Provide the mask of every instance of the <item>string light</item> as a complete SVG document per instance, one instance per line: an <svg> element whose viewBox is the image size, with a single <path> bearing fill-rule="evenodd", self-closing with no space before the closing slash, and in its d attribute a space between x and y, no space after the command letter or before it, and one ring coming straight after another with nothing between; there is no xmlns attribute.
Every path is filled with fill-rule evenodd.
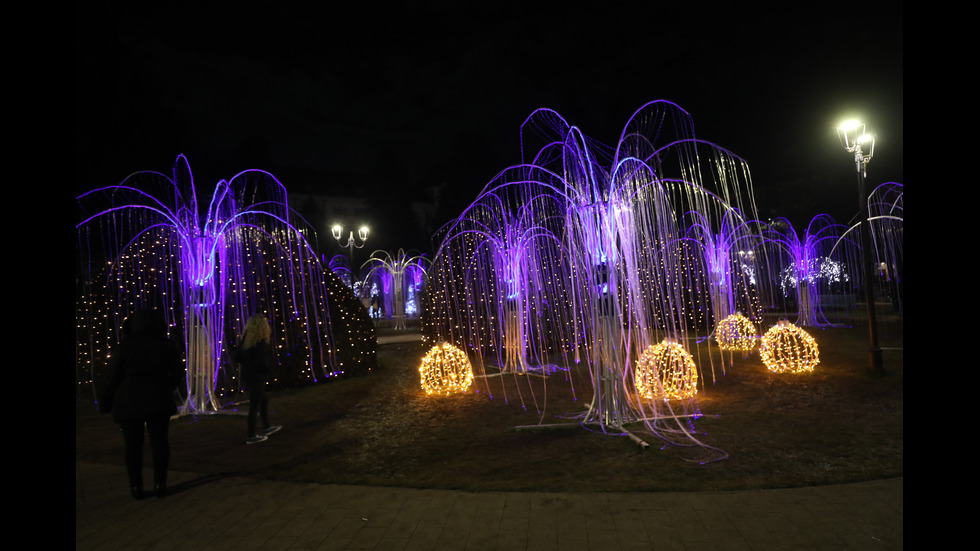
<svg viewBox="0 0 980 551"><path fill-rule="evenodd" d="M466 392L470 387L474 378L472 366L465 352L449 343L443 342L433 347L423 358L419 368L422 389L429 395L447 395Z"/></svg>
<svg viewBox="0 0 980 551"><path fill-rule="evenodd" d="M803 373L812 372L819 361L818 347L816 342L807 332L786 320L780 320L778 324L770 328L762 338L760 346L760 354L763 362L772 373Z"/></svg>
<svg viewBox="0 0 980 551"><path fill-rule="evenodd" d="M731 351L750 351L755 348L758 338L756 326L746 317L740 313L736 313L727 317L718 323L715 330L715 339L721 349Z"/></svg>
<svg viewBox="0 0 980 551"><path fill-rule="evenodd" d="M697 393L698 374L696 365L691 355L679 343L666 339L656 345L650 345L638 359L634 373L634 381L638 394L644 399L668 399L677 398L682 399L693 398Z"/></svg>
<svg viewBox="0 0 980 551"><path fill-rule="evenodd" d="M247 318L253 313L264 313L271 321L280 375L272 384L304 384L371 369L376 363L374 327L337 276L322 267L301 230L290 224L285 187L265 171L244 171L229 182L218 182L206 218L198 211L196 192L186 159L179 156L172 180L156 172L137 172L119 185L91 191L77 198L83 219L76 227L79 238L79 299L77 307L79 381L92 385L104 374L113 346L122 339L119 329L125 317L139 308L156 308L165 316L170 338L184 345L189 393L182 412L212 411L220 408L219 398L242 390L240 378L231 357Z"/></svg>

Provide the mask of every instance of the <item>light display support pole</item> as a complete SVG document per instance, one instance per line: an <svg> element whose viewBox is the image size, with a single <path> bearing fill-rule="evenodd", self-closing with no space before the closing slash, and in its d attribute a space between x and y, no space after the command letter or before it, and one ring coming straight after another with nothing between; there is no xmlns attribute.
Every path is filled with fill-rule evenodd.
<svg viewBox="0 0 980 551"><path fill-rule="evenodd" d="M878 339L876 312L874 293L875 269L873 263L873 248L869 218L868 199L865 189L866 168L874 152L874 135L865 133L865 123L849 122L841 125L838 129L839 138L845 150L853 154L857 171L859 215L861 225L860 232L865 283L865 297L867 305L869 325L869 357L871 373L884 374L881 350ZM869 144L865 153L863 144Z"/></svg>
<svg viewBox="0 0 980 551"><path fill-rule="evenodd" d="M361 241L360 245L356 245L353 229L349 233L347 243L343 244L341 240L343 229L339 224L333 226L331 229L333 237L341 247L349 249L349 257L350 265L354 267L354 261L353 256L355 248L363 248L366 243L368 235L368 230L367 226L361 226L358 230L358 237Z"/></svg>

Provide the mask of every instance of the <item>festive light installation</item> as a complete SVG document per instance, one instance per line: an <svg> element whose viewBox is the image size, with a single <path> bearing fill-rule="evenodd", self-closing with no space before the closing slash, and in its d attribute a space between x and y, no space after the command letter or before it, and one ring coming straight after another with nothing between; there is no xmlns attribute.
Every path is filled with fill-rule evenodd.
<svg viewBox="0 0 980 551"><path fill-rule="evenodd" d="M772 224L765 225L761 233L765 245L774 251L774 256L781 259L780 286L786 295L790 289L795 290L798 313L797 323L804 326L832 325L821 308L820 295L828 293L842 294L853 290L848 286L852 278L846 270L847 265L860 266L855 262L857 247L845 237L846 227L835 223L828 215L819 215L812 219L801 239L789 221L783 218L776 219Z"/></svg>
<svg viewBox="0 0 980 551"><path fill-rule="evenodd" d="M474 374L472 366L465 352L449 343L443 342L433 347L423 358L419 368L422 389L429 395L447 395L466 392L473 383Z"/></svg>
<svg viewBox="0 0 980 551"><path fill-rule="evenodd" d="M642 398L667 400L673 398L682 399L693 398L697 393L698 371L692 356L678 343L666 339L656 345L650 345L638 359L634 372L634 380L637 391Z"/></svg>
<svg viewBox="0 0 980 551"><path fill-rule="evenodd" d="M770 371L776 373L801 373L812 372L819 361L819 355L817 343L807 332L786 320L781 320L778 324L771 327L761 339L760 354L763 362Z"/></svg>
<svg viewBox="0 0 980 551"><path fill-rule="evenodd" d="M872 232L872 238L882 275L889 286L889 291L899 315L903 315L904 307L903 293L904 263L903 247L904 237L904 194L902 184L889 182L876 187L870 195L868 203L869 213L869 222Z"/></svg>
<svg viewBox="0 0 980 551"><path fill-rule="evenodd" d="M373 252L371 257L361 266L368 269L362 283L367 287L377 283L382 290L381 297L383 305L383 313L387 318L395 320L394 329L406 329L406 315L417 315L416 298L422 290L426 268L427 259L422 254L410 255L400 248L395 255L379 250Z"/></svg>
<svg viewBox="0 0 980 551"><path fill-rule="evenodd" d="M715 329L715 339L721 349L728 351L739 351L746 352L754 349L758 339L756 325L738 311L719 322Z"/></svg>
<svg viewBox="0 0 980 551"><path fill-rule="evenodd" d="M549 303L560 299L562 284L554 279L543 263L559 257L561 244L549 227L561 221L554 196L531 184L520 186L503 183L514 177L523 180L523 171L506 171L497 181L499 185L491 185L444 231L446 236L436 256L444 261L451 259L462 268L462 293L466 294L471 313L467 317L489 331L465 335L468 342L480 342L485 350L498 353L497 365L503 372L524 373L534 369L528 359L528 346L539 343L538 361L548 356L540 347L548 345L528 334L532 316L545 314Z"/></svg>
<svg viewBox="0 0 980 551"><path fill-rule="evenodd" d="M759 247L761 240L756 229L757 224L743 219L737 208L722 208L719 216L719 208L705 213L694 211L686 212L681 224L685 228L684 239L700 248L702 254L695 257L704 259L703 271L711 301L711 308L709 324L715 326L716 340L719 324L737 310L749 312L751 319L761 319L762 308L759 302L759 270L756 254L765 255L765 250ZM708 355L713 383L717 380L714 357ZM725 374L725 362L721 361L721 372ZM720 219L713 221L707 216L712 214Z"/></svg>
<svg viewBox="0 0 980 551"><path fill-rule="evenodd" d="M340 278L343 283L348 287L353 289L355 278L353 273L350 267L348 258L342 255L336 255L327 262L327 267Z"/></svg>
<svg viewBox="0 0 980 551"><path fill-rule="evenodd" d="M310 382L371 366L375 360L373 327L357 308L352 308L352 297L332 272L324 271L304 236L307 231L291 225L285 188L272 174L259 170L247 170L226 181L219 181L207 209L199 209L195 184L185 156L178 156L172 178L156 172L137 172L116 185L93 190L78 197L81 218L77 224L79 279L84 282L77 312L80 331L79 362L86 364L93 387L117 341L124 317L139 307L161 309L173 338L185 345L188 391L182 412L213 412L220 409L219 394L235 391L240 379L229 357L248 317L257 311L266 314L272 323L277 357L291 377Z"/></svg>
<svg viewBox="0 0 980 551"><path fill-rule="evenodd" d="M494 342L520 349L511 336L524 333L528 358L567 370L564 379L575 393L577 370L571 367L582 363L592 389L592 400L580 423L612 434L629 434L625 425L642 422L648 431L670 443L704 445L678 419L689 413L637 396L630 365L650 346L669 336L677 342L695 342L687 333L713 327L711 289L706 248L685 231L684 223L702 223L714 234L726 233L718 227L733 208L752 221L756 211L747 167L741 159L718 146L695 138L690 115L669 101L653 101L639 108L628 121L614 148L595 141L550 109L535 110L520 128L523 163L505 169L486 185L472 205L439 236L442 244L430 270L430 295L424 313L426 340L447 340L482 354ZM508 334L507 309L493 306L508 296L516 298L514 311L523 313L524 327ZM532 229L536 238L516 248L508 237ZM489 251L520 251L510 264ZM540 413L543 409L536 394L532 397ZM726 248L734 250L737 231ZM508 285L521 281L512 291Z"/></svg>

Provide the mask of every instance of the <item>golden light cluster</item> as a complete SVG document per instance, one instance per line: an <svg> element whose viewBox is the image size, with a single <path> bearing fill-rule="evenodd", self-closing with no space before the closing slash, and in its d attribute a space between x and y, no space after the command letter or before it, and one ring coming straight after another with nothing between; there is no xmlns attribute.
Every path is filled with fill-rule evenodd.
<svg viewBox="0 0 980 551"><path fill-rule="evenodd" d="M635 385L640 396L646 399L692 398L696 395L698 376L696 366L691 355L678 343L666 339L657 345L650 345L639 358L636 365L634 376Z"/></svg>
<svg viewBox="0 0 980 551"><path fill-rule="evenodd" d="M464 351L447 342L444 342L435 346L425 355L419 368L422 389L429 395L436 394L447 395L467 391L473 382L473 371L471 363Z"/></svg>
<svg viewBox="0 0 980 551"><path fill-rule="evenodd" d="M769 329L762 338L760 346L760 354L763 362L771 372L780 373L799 373L812 372L819 361L817 343L808 333L786 320L781 320L778 324Z"/></svg>
<svg viewBox="0 0 980 551"><path fill-rule="evenodd" d="M754 349L758 338L756 327L750 320L740 313L735 313L725 318L717 324L715 332L715 338L720 348L724 350L733 351L750 351Z"/></svg>

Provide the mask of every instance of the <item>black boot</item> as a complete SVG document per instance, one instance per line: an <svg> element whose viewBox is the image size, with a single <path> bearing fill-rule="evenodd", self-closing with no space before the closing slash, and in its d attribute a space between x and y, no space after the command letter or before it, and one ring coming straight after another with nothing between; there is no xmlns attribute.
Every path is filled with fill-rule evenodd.
<svg viewBox="0 0 980 551"><path fill-rule="evenodd" d="M131 490L131 494L134 499L139 500L143 498L143 490L142 485L134 485L130 488Z"/></svg>
<svg viewBox="0 0 980 551"><path fill-rule="evenodd" d="M156 483L154 488L155 494L157 498L164 498L167 494L167 486L165 482L160 483Z"/></svg>

